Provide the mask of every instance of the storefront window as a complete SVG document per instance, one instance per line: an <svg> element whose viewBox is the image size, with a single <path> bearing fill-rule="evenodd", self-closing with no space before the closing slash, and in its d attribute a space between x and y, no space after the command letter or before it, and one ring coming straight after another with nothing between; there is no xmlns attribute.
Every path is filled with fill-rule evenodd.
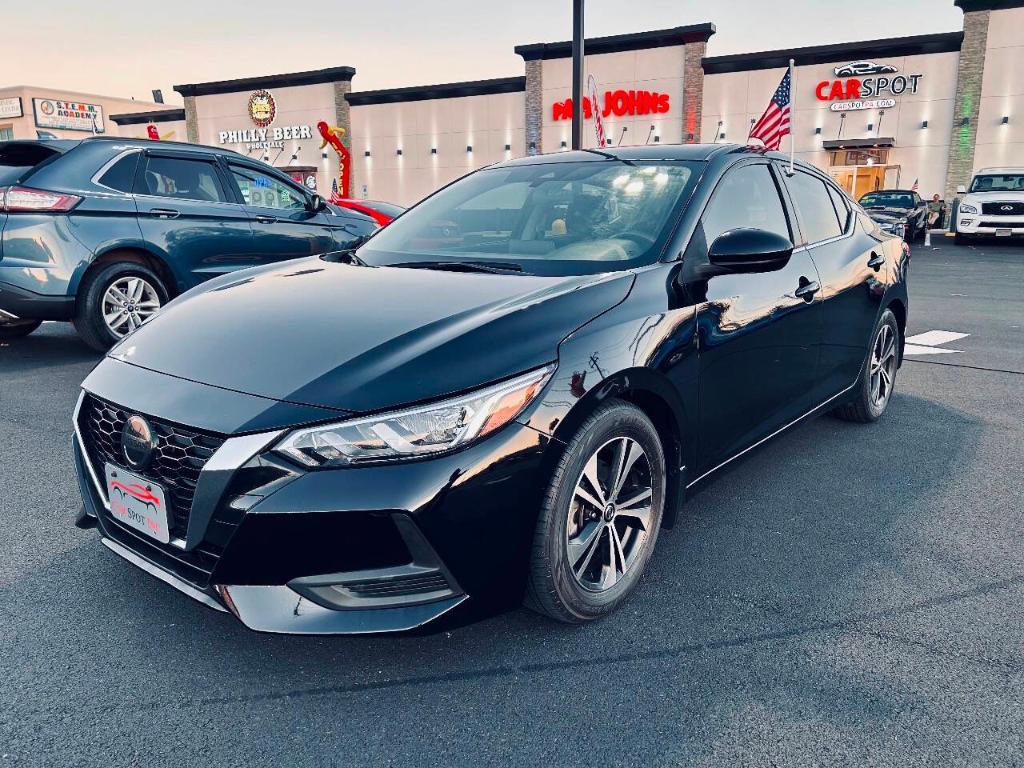
<svg viewBox="0 0 1024 768"><path fill-rule="evenodd" d="M885 148L870 148L868 149L840 150L831 152L830 165L835 166L884 165L888 163L889 150Z"/></svg>

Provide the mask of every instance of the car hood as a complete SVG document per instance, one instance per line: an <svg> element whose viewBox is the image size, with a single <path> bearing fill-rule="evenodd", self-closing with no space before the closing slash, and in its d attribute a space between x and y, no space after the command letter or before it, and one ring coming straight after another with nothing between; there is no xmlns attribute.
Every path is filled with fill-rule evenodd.
<svg viewBox="0 0 1024 768"><path fill-rule="evenodd" d="M960 199L961 204L972 204L977 205L988 202L1024 202L1024 191L994 191L990 192L974 192L968 193Z"/></svg>
<svg viewBox="0 0 1024 768"><path fill-rule="evenodd" d="M877 222L888 221L903 222L907 220L912 212L906 208L888 207L870 207L865 209L869 216Z"/></svg>
<svg viewBox="0 0 1024 768"><path fill-rule="evenodd" d="M562 277L470 273L390 267L360 267L312 258L272 265L217 278L171 303L150 321L111 350L111 357L149 370L250 395L350 412L376 411L463 391L555 361L561 340L626 297L634 279L631 273Z"/></svg>

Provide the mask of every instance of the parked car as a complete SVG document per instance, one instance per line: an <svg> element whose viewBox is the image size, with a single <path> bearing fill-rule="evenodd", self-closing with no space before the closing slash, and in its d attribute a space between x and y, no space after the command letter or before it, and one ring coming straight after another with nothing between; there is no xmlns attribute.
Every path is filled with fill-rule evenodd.
<svg viewBox="0 0 1024 768"><path fill-rule="evenodd" d="M954 219L956 244L963 244L978 236L1013 237L1024 236L1024 168L986 168L979 171L973 178L969 189L960 186L957 193L962 195Z"/></svg>
<svg viewBox="0 0 1024 768"><path fill-rule="evenodd" d="M871 218L875 220L884 232L901 235L909 243L923 236L928 226L929 204L914 190L894 190L872 191L862 196L858 201Z"/></svg>
<svg viewBox="0 0 1024 768"><path fill-rule="evenodd" d="M92 138L79 141L0 141L0 338L23 336L35 330L43 320L71 320L87 344L102 351L152 316L172 298L210 278L247 267L336 250L370 233L377 225L359 213L328 210L324 201L270 166L228 150L162 141Z"/></svg>
<svg viewBox="0 0 1024 768"><path fill-rule="evenodd" d="M356 211L371 217L382 227L388 224L404 212L404 208L387 202L359 199L331 197L330 202L338 207Z"/></svg>
<svg viewBox="0 0 1024 768"><path fill-rule="evenodd" d="M464 604L526 604L558 621L581 622L602 617L627 599L688 491L745 453L805 418L829 411L852 421L875 422L891 402L907 320L906 264L900 239L887 235L825 175L802 162L790 177L785 156L734 145L686 145L569 152L510 161L475 172L419 203L355 251L252 269L202 285L116 346L86 379L74 416L76 459L84 507L78 524L99 527L104 544L123 558L212 607L231 612L252 629L290 633L352 633L406 630L432 621ZM156 519L127 495L128 513L117 517L108 508L111 472L126 486L136 482L168 502ZM433 236L440 221L459 234L443 241Z"/></svg>

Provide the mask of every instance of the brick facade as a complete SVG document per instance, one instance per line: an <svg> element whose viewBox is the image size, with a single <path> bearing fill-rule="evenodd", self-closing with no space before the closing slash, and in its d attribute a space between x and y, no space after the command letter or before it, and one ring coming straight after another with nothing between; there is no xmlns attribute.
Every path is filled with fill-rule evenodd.
<svg viewBox="0 0 1024 768"><path fill-rule="evenodd" d="M333 91L336 125L344 130L344 135L342 139L342 143L351 153L352 149L352 131L350 109L350 105L345 96L352 91L351 79L333 82ZM356 162L352 161L349 168L349 181L350 195L357 196Z"/></svg>
<svg viewBox="0 0 1024 768"><path fill-rule="evenodd" d="M543 86L542 81L543 59L525 61L525 70L526 82L525 97L526 155L540 155L543 151L542 131L543 119Z"/></svg>
<svg viewBox="0 0 1024 768"><path fill-rule="evenodd" d="M194 96L184 96L184 106L186 122L187 138L187 142L198 144L199 140L198 120L197 116L196 105Z"/></svg>
<svg viewBox="0 0 1024 768"><path fill-rule="evenodd" d="M683 113L682 139L684 143L701 143L701 131L704 82L704 72L702 62L706 52L706 41L686 43L684 50Z"/></svg>
<svg viewBox="0 0 1024 768"><path fill-rule="evenodd" d="M956 186L969 185L973 171L975 149L990 16L990 10L964 12L964 37L959 58L953 125L949 150L945 192L945 199L951 201L956 195Z"/></svg>

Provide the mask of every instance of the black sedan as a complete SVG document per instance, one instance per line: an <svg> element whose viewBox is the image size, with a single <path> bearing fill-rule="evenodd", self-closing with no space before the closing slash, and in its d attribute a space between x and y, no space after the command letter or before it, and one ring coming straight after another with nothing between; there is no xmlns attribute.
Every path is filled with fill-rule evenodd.
<svg viewBox="0 0 1024 768"><path fill-rule="evenodd" d="M99 527L103 544L121 557L214 609L230 611L252 629L290 633L354 633L407 630L471 606L521 603L565 623L596 619L616 608L635 589L663 528L672 527L688 492L748 451L804 419L826 411L860 423L878 420L889 405L901 359L908 310L903 249L821 172L801 163L790 176L784 157L730 144L571 152L522 159L483 169L434 194L353 251L272 265L217 278L173 302L111 351L86 379L74 417L76 459L84 505L78 524Z"/></svg>
<svg viewBox="0 0 1024 768"><path fill-rule="evenodd" d="M881 190L865 194L859 199L860 204L885 232L903 237L908 243L923 237L928 226L929 204L914 190Z"/></svg>

